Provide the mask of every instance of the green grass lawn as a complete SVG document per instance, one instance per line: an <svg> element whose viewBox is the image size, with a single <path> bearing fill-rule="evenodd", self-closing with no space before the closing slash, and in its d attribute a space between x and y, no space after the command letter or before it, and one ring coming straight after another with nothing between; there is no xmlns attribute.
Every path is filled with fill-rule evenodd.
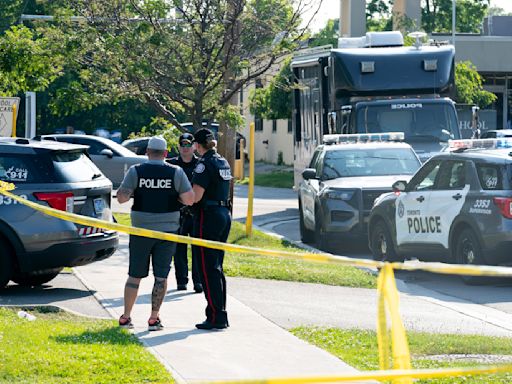
<svg viewBox="0 0 512 384"><path fill-rule="evenodd" d="M91 319L60 312L51 311L47 308L28 311L38 318L34 321L28 321L17 317L18 308L0 308L0 383L166 383L174 382L171 376L159 362L142 345L134 336L127 331L119 328L116 321Z"/></svg>
<svg viewBox="0 0 512 384"><path fill-rule="evenodd" d="M370 288L376 288L376 277L357 268L333 264L326 264L283 258L233 253L229 252L226 256L224 262L224 269L227 276L290 281L326 284L327 285ZM290 243L253 229L253 236L249 238L245 235L245 225L238 222L233 222L228 242L234 244L260 248L266 248L289 251L301 251L301 249ZM119 223L130 225L129 214L114 214Z"/></svg>
<svg viewBox="0 0 512 384"><path fill-rule="evenodd" d="M503 337L492 337L468 335L450 335L407 332L413 368L424 369L454 367L469 367L482 364L473 362L443 362L429 358L428 356L448 354L473 354L512 355L512 339ZM350 329L346 330L334 328L301 327L290 330L293 334L331 353L356 368L363 371L379 369L378 352L376 333L372 331ZM416 381L417 383L440 384L455 383L476 384L499 383L512 383L512 374L500 374L502 375L449 378Z"/></svg>
<svg viewBox="0 0 512 384"><path fill-rule="evenodd" d="M294 184L294 175L293 171L284 171L275 171L267 173L256 174L254 184L260 186L282 188L292 188ZM243 180L237 181L238 184L248 184L250 179L246 176Z"/></svg>

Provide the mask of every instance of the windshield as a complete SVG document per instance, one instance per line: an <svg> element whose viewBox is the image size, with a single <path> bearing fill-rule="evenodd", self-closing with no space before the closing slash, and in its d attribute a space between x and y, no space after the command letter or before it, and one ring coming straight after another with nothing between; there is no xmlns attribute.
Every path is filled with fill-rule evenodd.
<svg viewBox="0 0 512 384"><path fill-rule="evenodd" d="M405 141L410 142L431 141L442 142L446 142L451 139L456 139L460 138L456 116L453 108L450 104L442 103L403 102L401 103L366 105L358 110L357 117L357 133L403 132L405 135Z"/></svg>
<svg viewBox="0 0 512 384"><path fill-rule="evenodd" d="M414 174L421 164L411 149L403 148L380 148L378 149L367 149L328 151L325 156L322 175L324 180L333 179L341 177L366 176L382 176L402 174Z"/></svg>

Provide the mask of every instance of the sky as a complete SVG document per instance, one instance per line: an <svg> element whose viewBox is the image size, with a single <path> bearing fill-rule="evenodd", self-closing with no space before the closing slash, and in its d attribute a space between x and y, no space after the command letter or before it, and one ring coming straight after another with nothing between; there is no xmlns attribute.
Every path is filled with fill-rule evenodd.
<svg viewBox="0 0 512 384"><path fill-rule="evenodd" d="M328 19L338 18L339 12L339 8L340 0L323 0L321 8L319 12L315 18L312 28L313 31L316 32L324 27ZM512 0L491 0L491 6L496 6L504 9L508 13L512 13Z"/></svg>

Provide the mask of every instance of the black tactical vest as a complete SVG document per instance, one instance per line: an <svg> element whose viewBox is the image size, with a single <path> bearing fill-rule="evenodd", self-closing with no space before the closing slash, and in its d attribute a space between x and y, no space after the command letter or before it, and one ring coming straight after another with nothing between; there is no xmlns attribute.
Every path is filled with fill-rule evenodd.
<svg viewBox="0 0 512 384"><path fill-rule="evenodd" d="M207 164L206 169L211 172L212 182L205 192L205 198L209 201L227 201L229 197L230 180L232 179L231 170L227 160L214 151L212 154L204 157L204 163Z"/></svg>
<svg viewBox="0 0 512 384"><path fill-rule="evenodd" d="M178 200L179 195L174 185L174 178L176 170L173 166L166 164L157 164L143 163L135 167L138 176L137 185L134 191L134 202L132 208L133 211L137 211L155 213L161 213L179 211L180 207Z"/></svg>

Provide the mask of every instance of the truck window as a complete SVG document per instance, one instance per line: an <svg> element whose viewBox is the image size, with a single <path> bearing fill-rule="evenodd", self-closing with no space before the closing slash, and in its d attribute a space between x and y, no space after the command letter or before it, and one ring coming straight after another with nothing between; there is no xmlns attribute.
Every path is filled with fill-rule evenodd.
<svg viewBox="0 0 512 384"><path fill-rule="evenodd" d="M390 103L364 106L358 110L357 117L357 133L403 132L405 135L405 141L409 142L420 141L431 141L446 142L451 139L459 138L459 133L456 121L456 117L450 105L442 103L396 103Z"/></svg>

